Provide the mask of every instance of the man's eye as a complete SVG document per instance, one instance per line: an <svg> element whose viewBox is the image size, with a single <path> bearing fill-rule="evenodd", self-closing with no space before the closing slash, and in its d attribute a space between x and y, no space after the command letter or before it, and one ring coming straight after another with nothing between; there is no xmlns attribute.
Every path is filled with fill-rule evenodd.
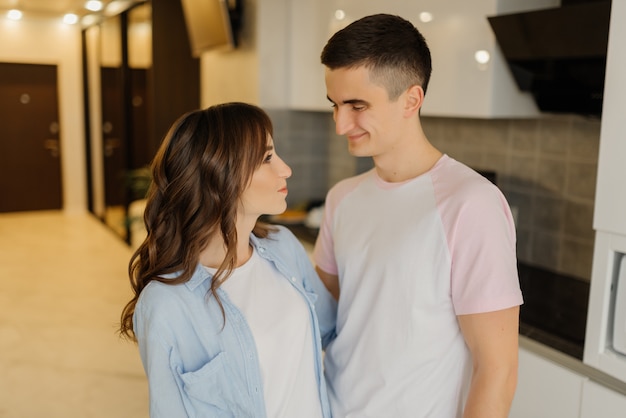
<svg viewBox="0 0 626 418"><path fill-rule="evenodd" d="M353 110L357 111L361 111L365 110L366 107L362 105L355 105L354 107L353 105Z"/></svg>

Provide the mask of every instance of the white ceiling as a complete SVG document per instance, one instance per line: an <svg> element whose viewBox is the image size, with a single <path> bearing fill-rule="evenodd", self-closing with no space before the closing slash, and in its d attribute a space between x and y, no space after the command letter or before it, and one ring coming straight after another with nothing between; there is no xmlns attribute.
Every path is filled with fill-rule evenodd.
<svg viewBox="0 0 626 418"><path fill-rule="evenodd" d="M84 8L86 0L0 0L0 14L12 9L20 9L25 15L30 14L41 16L61 16L67 13L74 13L81 16L90 12ZM102 0L105 5L112 2L114 0Z"/></svg>

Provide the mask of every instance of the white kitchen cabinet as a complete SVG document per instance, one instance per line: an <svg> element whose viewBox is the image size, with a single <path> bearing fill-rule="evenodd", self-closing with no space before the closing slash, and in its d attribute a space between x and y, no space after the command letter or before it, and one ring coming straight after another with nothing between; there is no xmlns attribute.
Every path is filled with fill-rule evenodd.
<svg viewBox="0 0 626 418"><path fill-rule="evenodd" d="M626 302L623 298L616 300L617 276L618 262L626 251L626 122L624 114L626 107L626 45L623 41L626 37L626 27L622 24L626 19L626 1L613 1L611 11L604 92L597 180L593 227L596 231L596 235L585 341L584 362L626 383L626 356L615 351L611 344L613 332L625 333L624 329L613 327L614 304Z"/></svg>
<svg viewBox="0 0 626 418"><path fill-rule="evenodd" d="M626 236L626 119L623 114L626 107L626 45L623 41L626 37L626 26L621 24L610 24L609 37L601 129L600 148L594 217L594 229ZM613 1L611 9L611 22L624 22L626 18L626 4L622 1Z"/></svg>
<svg viewBox="0 0 626 418"><path fill-rule="evenodd" d="M592 381L586 381L584 384L580 418L624 418L626 415L626 396L607 388Z"/></svg>
<svg viewBox="0 0 626 418"><path fill-rule="evenodd" d="M422 114L426 116L470 117L486 118L491 117L531 117L539 114L530 94L520 92L497 45L495 38L487 20L487 16L506 13L559 6L559 0L457 0L423 0L419 2L400 0L390 0L383 2L375 0L291 0L288 40L289 44L288 97L289 108L305 110L331 110L325 95L324 70L319 59L323 46L334 31L361 17L376 13L397 14L413 22L424 35L430 47L433 61L433 72ZM479 64L474 57L477 50L488 51L492 60L486 64ZM433 20L427 23L420 22L421 12L432 13ZM339 9L345 13L345 18L338 20L335 13Z"/></svg>
<svg viewBox="0 0 626 418"><path fill-rule="evenodd" d="M256 101L265 108L288 109L310 111L331 111L324 83L324 68L320 61L320 54L329 37L337 30L354 20L373 13L388 13L401 15L415 24L425 36L430 47L433 60L433 72L422 114L429 116L492 118L505 117L532 117L540 115L530 94L519 90L501 53L487 19L491 15L559 6L559 0L429 0L420 1L390 0L383 2L375 0L257 0L246 7L247 25L240 48L226 53L218 51L204 53L202 58L203 74L202 83L205 94L203 105L232 100ZM488 51L492 59L486 64L478 64L474 57L477 50ZM433 14L433 21L423 24L418 16L425 10ZM336 13L339 9L345 13L345 18L339 20Z"/></svg>
<svg viewBox="0 0 626 418"><path fill-rule="evenodd" d="M567 368L562 366L524 348L520 348L519 355L519 364L518 385L509 418L580 418L580 401L586 377L576 373Z"/></svg>

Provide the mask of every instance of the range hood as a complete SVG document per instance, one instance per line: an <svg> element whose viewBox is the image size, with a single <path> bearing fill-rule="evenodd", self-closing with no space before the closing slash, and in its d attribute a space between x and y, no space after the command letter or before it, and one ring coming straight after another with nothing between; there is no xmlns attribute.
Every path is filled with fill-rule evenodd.
<svg viewBox="0 0 626 418"><path fill-rule="evenodd" d="M487 18L495 35L500 48L510 68L519 88L532 94L540 110L544 112L581 114L591 116L601 116L602 106L611 1L594 1L534 11L492 16Z"/></svg>

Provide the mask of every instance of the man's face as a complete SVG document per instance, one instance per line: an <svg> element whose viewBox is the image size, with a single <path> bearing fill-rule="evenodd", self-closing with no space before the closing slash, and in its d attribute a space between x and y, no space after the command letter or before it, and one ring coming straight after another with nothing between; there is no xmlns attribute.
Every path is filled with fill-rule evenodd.
<svg viewBox="0 0 626 418"><path fill-rule="evenodd" d="M390 101L386 90L382 85L371 82L369 69L363 67L352 68L326 69L326 77L327 97L333 104L333 115L336 125L337 134L346 136L350 153L356 156L367 156L376 157L394 150L394 145L398 139L405 121L403 114L404 94L394 101Z"/></svg>

